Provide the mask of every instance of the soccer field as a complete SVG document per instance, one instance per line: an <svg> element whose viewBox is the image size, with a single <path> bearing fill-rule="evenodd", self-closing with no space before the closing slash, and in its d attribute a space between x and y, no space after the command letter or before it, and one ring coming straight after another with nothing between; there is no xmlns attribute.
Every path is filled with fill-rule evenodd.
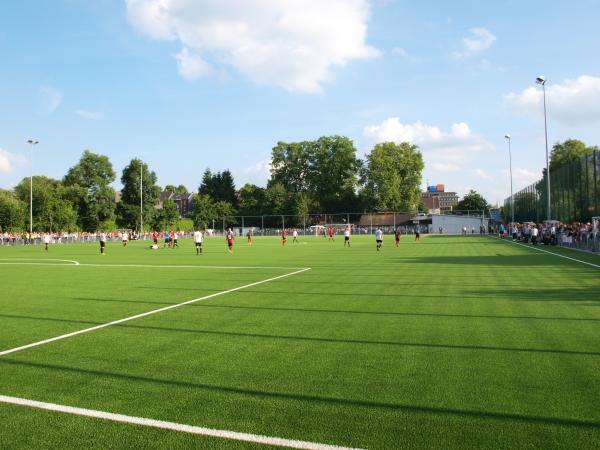
<svg viewBox="0 0 600 450"><path fill-rule="evenodd" d="M261 443L323 449L327 445L358 448L598 448L600 444L600 257L561 249L540 247L549 253L488 237L423 237L420 243L405 235L398 249L387 235L381 252L376 252L374 238L354 236L349 249L338 236L334 242L310 236L282 247L279 238L255 238L253 247L238 239L230 255L222 238L207 238L204 255L196 256L192 242L183 240L180 248L150 251L145 243L133 242L126 248L111 242L104 257L93 244L51 246L47 254L42 247L0 247L0 448L258 448Z"/></svg>

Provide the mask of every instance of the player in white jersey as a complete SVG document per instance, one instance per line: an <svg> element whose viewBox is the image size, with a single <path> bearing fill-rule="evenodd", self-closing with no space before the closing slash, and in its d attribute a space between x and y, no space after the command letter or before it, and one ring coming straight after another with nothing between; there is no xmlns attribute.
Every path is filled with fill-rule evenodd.
<svg viewBox="0 0 600 450"><path fill-rule="evenodd" d="M377 251L379 251L382 245L383 239L383 233L381 229L382 228L377 228L375 232L376 243L377 247Z"/></svg>
<svg viewBox="0 0 600 450"><path fill-rule="evenodd" d="M101 232L99 237L100 249L101 255L104 255L105 253L105 249L106 245L107 237L106 233L102 232Z"/></svg>
<svg viewBox="0 0 600 450"><path fill-rule="evenodd" d="M197 231L195 231L193 236L197 255L201 254L202 252L203 233L199 230L197 230Z"/></svg>
<svg viewBox="0 0 600 450"><path fill-rule="evenodd" d="M293 232L293 243L299 243L298 238L298 233L297 229L294 229Z"/></svg>
<svg viewBox="0 0 600 450"><path fill-rule="evenodd" d="M128 231L123 231L122 234L122 239L123 247L126 247L127 245L129 236L128 235Z"/></svg>
<svg viewBox="0 0 600 450"><path fill-rule="evenodd" d="M48 251L49 249L50 238L50 234L48 233L47 232L44 236L43 240L45 245L45 250Z"/></svg>
<svg viewBox="0 0 600 450"><path fill-rule="evenodd" d="M351 233L350 228L351 227L347 226L344 231L344 245L346 248L346 244L349 248L350 246L350 237Z"/></svg>

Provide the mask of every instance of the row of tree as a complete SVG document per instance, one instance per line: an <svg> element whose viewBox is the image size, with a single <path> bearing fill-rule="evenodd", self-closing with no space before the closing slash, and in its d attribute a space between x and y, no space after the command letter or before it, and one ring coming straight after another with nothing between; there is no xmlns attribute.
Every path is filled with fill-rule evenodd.
<svg viewBox="0 0 600 450"><path fill-rule="evenodd" d="M227 171L214 174L209 170L204 173L197 203L193 217L195 223L200 226L218 218L228 218L235 214L243 216L292 216L296 218L295 224L301 224L306 214L325 212L330 213L342 212L357 213L368 211L415 211L423 208L420 197L421 174L424 167L423 158L416 145L405 143L398 144L390 142L377 144L364 160L358 158L356 148L349 138L341 136L326 136L316 140L292 143L278 142L271 152L271 176L265 188L252 184L246 184L236 191L231 173Z"/></svg>
<svg viewBox="0 0 600 450"><path fill-rule="evenodd" d="M189 216L197 227L209 227L217 220L233 221L233 216L295 216L297 224L302 223L302 217L312 213L356 213L378 211L415 211L424 209L420 195L421 176L424 166L423 157L417 146L406 142L400 144L389 142L377 144L364 159L359 158L353 142L345 136L325 136L316 140L290 143L280 142L272 149L271 175L265 188L249 183L237 190L230 170L214 173L207 169L204 173ZM172 227L179 218L177 206L172 200L164 200L161 208L157 208L161 190L157 185L157 176L140 159L134 159L124 168L120 179L122 186L119 202L112 186L117 176L108 157L85 151L76 165L71 168L62 180L55 180L42 176L33 177L33 230L75 230L92 231L117 227L139 229L143 217L144 229ZM29 179L25 178L11 191L0 190L0 225L2 229L26 229L28 224ZM185 186L167 185L165 190L178 194L188 193ZM482 206L469 195L463 205L464 209L479 209L470 206Z"/></svg>
<svg viewBox="0 0 600 450"><path fill-rule="evenodd" d="M116 174L108 157L85 151L78 163L69 170L61 181L42 176L34 176L32 180L33 218L33 230L38 231L72 230L95 231L100 229L127 228L139 228L141 195L143 199L144 217L149 227L164 227L178 218L177 206L171 201L166 201L161 210L155 209L161 190L156 184L157 178L155 173L150 171L147 165L136 159L132 160L122 173L121 180L123 187L121 194L121 201L117 203L115 191L111 185L116 180ZM25 177L12 191L0 190L0 230L24 230L28 228L28 213L30 198L30 179ZM140 193L140 181L144 185Z"/></svg>

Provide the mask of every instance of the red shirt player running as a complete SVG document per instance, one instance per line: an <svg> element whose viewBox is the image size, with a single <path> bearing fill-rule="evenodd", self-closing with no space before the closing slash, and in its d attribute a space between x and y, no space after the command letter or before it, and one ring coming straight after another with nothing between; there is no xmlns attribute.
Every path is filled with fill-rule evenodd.
<svg viewBox="0 0 600 450"><path fill-rule="evenodd" d="M396 247L399 247L401 235L401 232L399 228L395 230L395 241Z"/></svg>
<svg viewBox="0 0 600 450"><path fill-rule="evenodd" d="M287 241L287 230L285 229L283 229L282 238L282 246L286 246L285 245Z"/></svg>
<svg viewBox="0 0 600 450"><path fill-rule="evenodd" d="M226 238L228 246L228 250L231 254L232 253L233 245L234 235L231 229L229 229L226 234Z"/></svg>
<svg viewBox="0 0 600 450"><path fill-rule="evenodd" d="M332 227L328 227L328 231L329 241L334 241L334 228Z"/></svg>

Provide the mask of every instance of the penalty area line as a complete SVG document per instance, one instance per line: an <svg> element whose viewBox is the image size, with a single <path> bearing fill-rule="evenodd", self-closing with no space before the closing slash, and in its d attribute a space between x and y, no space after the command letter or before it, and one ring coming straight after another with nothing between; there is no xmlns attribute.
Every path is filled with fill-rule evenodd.
<svg viewBox="0 0 600 450"><path fill-rule="evenodd" d="M51 343L60 340L91 332L133 320L152 315L187 305L227 294L252 287L301 273L310 270L310 268L306 268L296 271L262 280L248 284L194 299L138 314L92 327L54 337L3 351L0 351L0 357L35 347Z"/></svg>
<svg viewBox="0 0 600 450"><path fill-rule="evenodd" d="M339 446L303 441L246 433L208 428L165 421L87 409L8 396L0 395L0 403L22 406L62 413L93 418L122 423L174 431L192 434L246 442L290 448L314 450L359 450Z"/></svg>

